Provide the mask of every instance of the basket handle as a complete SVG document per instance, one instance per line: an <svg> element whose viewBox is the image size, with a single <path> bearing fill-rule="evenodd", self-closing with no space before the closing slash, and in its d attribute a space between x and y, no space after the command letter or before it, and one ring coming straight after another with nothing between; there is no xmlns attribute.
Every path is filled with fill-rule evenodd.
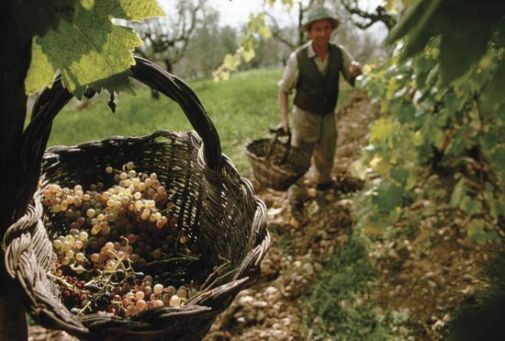
<svg viewBox="0 0 505 341"><path fill-rule="evenodd" d="M52 87L44 89L38 97L33 106L31 122L24 131L19 146L20 178L24 180L25 184L14 199L16 210L14 216L17 220L24 212L34 193L41 173L41 161L46 148L51 130L53 120L63 107L69 102L73 95L63 86L59 75L53 83ZM161 92L179 104L194 129L203 140L203 151L204 159L209 168L220 173L223 163L219 136L215 127L197 96L183 81L146 59L135 57L136 64L131 67L133 78Z"/></svg>
<svg viewBox="0 0 505 341"><path fill-rule="evenodd" d="M135 57L136 63L131 69L134 78L143 83L157 90L177 102L186 115L192 126L202 139L204 148L203 152L206 163L213 170L220 171L222 167L222 158L220 140L219 136L215 127L199 99L189 86L181 80L150 61L139 57Z"/></svg>

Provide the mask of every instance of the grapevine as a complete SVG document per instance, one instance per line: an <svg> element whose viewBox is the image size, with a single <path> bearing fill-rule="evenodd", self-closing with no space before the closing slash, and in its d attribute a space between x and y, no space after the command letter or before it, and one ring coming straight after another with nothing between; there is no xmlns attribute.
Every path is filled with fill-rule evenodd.
<svg viewBox="0 0 505 341"><path fill-rule="evenodd" d="M438 210L445 209L467 217L465 222L469 237L479 242L490 241L503 234L503 223L505 215L505 196L503 191L505 179L503 164L505 147L505 140L501 132L505 127L505 121L503 115L504 101L489 102L488 94L495 72L502 66L504 53L502 48L492 49L484 62L460 80L448 86L443 84L438 63L439 41L435 39L420 55L406 63L399 63L400 53L382 65L369 66L369 72L362 82L381 111L381 118L371 127L369 143L361 161L364 169L380 176L371 182L361 198L362 206L368 208L361 216L361 224L365 226L378 225L388 228L401 220L410 205L424 201L434 203Z"/></svg>

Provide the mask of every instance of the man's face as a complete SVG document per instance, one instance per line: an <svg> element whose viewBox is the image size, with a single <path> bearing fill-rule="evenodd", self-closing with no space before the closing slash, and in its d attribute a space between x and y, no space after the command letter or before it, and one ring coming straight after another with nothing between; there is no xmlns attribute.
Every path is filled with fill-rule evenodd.
<svg viewBox="0 0 505 341"><path fill-rule="evenodd" d="M307 32L309 37L313 42L314 45L319 46L324 46L328 44L333 30L333 27L330 20L326 19L322 19L316 21L311 24Z"/></svg>

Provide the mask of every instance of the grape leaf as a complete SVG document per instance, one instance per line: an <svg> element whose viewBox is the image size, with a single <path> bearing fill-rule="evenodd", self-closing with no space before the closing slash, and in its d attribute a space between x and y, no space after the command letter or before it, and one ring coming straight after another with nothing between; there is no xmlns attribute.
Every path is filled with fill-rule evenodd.
<svg viewBox="0 0 505 341"><path fill-rule="evenodd" d="M25 92L30 94L51 83L55 73L59 70L62 75L63 84L71 92L82 92L84 87L91 83L104 80L112 76L123 72L134 64L133 49L143 43L134 31L128 28L115 25L111 22L112 18L135 20L163 14L155 0L141 2L130 0L97 0L91 8L89 2L85 5L92 10L89 10L78 3L71 20L62 19L56 28L48 31L44 36L35 36L32 42L32 61L25 82Z"/></svg>
<svg viewBox="0 0 505 341"><path fill-rule="evenodd" d="M404 37L406 38L406 44L403 50L402 59L406 59L420 52L433 38L441 36L441 50L439 61L441 65L442 81L446 84L460 77L469 69L478 62L487 50L488 43L494 35L496 42L501 42L500 35L495 33L500 30L502 25L496 25L501 22L505 12L505 2L499 1L483 4L477 1L439 0L419 0L407 13L398 25L393 29L388 37L386 42L391 43Z"/></svg>
<svg viewBox="0 0 505 341"><path fill-rule="evenodd" d="M398 25L394 27L388 36L386 40L387 43L391 43L397 40L402 38L406 35L414 31L420 27L422 27L424 23L428 22L431 17L435 12L440 5L441 0L429 1L431 0L419 0L416 4L408 8L406 13L404 17Z"/></svg>
<svg viewBox="0 0 505 341"><path fill-rule="evenodd" d="M470 223L468 227L467 234L470 239L480 244L484 244L486 243L499 241L500 237L498 235L495 230L490 230L486 231L486 222L482 219L473 219Z"/></svg>
<svg viewBox="0 0 505 341"><path fill-rule="evenodd" d="M381 212L390 212L398 206L400 206L403 200L403 193L404 193L403 189L395 185L388 183L383 183L378 189L376 195L373 200Z"/></svg>
<svg viewBox="0 0 505 341"><path fill-rule="evenodd" d="M482 209L482 205L480 201L471 198L471 197L467 195L462 198L462 199L459 206L461 210L462 210L468 214L468 215L472 215L477 213L481 211Z"/></svg>
<svg viewBox="0 0 505 341"><path fill-rule="evenodd" d="M287 6L288 10L289 9L293 6L293 0L281 0L282 4L286 6Z"/></svg>
<svg viewBox="0 0 505 341"><path fill-rule="evenodd" d="M505 18L501 18L503 19L496 25L496 29L495 34L493 38L493 42L498 46L501 47L505 47Z"/></svg>
<svg viewBox="0 0 505 341"><path fill-rule="evenodd" d="M88 87L93 89L98 92L103 89L107 89L110 93L115 92L119 92L128 93L133 95L135 92L131 83L131 73L129 69L123 72L112 76L106 79L97 81L89 84ZM82 98L81 97L84 93L78 92L73 94L78 98Z"/></svg>
<svg viewBox="0 0 505 341"><path fill-rule="evenodd" d="M45 0L43 5L41 5L40 1L32 0L26 0L24 1L15 1L14 3L13 13L20 28L27 37L31 37L35 35L44 35L48 30L56 28L61 19L69 20L70 21L74 14L78 3L85 0Z"/></svg>
<svg viewBox="0 0 505 341"><path fill-rule="evenodd" d="M466 194L466 183L464 178L462 177L458 182L454 188L451 196L450 205L452 207L458 207L463 198Z"/></svg>
<svg viewBox="0 0 505 341"><path fill-rule="evenodd" d="M497 148L496 148L495 152L492 155L491 160L490 160L497 170L502 170L502 173L505 169L505 147L501 146Z"/></svg>
<svg viewBox="0 0 505 341"><path fill-rule="evenodd" d="M242 54L242 58L243 58L245 62L248 62L252 60L255 56L255 50L252 48L247 48L249 49L244 49Z"/></svg>
<svg viewBox="0 0 505 341"><path fill-rule="evenodd" d="M486 87L483 94L484 100L490 103L494 103L503 102L504 98L503 94L505 93L505 62L504 62L498 66L496 70L490 83Z"/></svg>
<svg viewBox="0 0 505 341"><path fill-rule="evenodd" d="M394 130L394 125L392 121L384 118L379 118L373 125L370 130L370 142L373 143L383 140L392 135Z"/></svg>
<svg viewBox="0 0 505 341"><path fill-rule="evenodd" d="M440 47L441 80L443 84L447 84L463 75L471 66L477 63L487 50L489 40L491 36L491 24L484 19L477 16L457 16L450 21L454 26L443 35L441 40ZM451 34L451 32L457 32L457 34Z"/></svg>
<svg viewBox="0 0 505 341"><path fill-rule="evenodd" d="M442 7L443 1L439 0L422 0L413 6L411 12L395 27L387 38L387 42L391 43L405 36L406 36L407 40L401 56L403 61L408 58L421 51L428 43L431 38L439 33L440 33L440 27L444 21L439 14Z"/></svg>
<svg viewBox="0 0 505 341"><path fill-rule="evenodd" d="M269 26L262 26L258 28L259 34L261 35L262 39L266 41L267 40L273 35L268 27Z"/></svg>
<svg viewBox="0 0 505 341"><path fill-rule="evenodd" d="M398 168L394 168L391 172L391 176L395 181L396 179L397 183L401 185L401 186L405 186L406 182L410 175L410 172L406 169L402 169L404 168L396 167Z"/></svg>
<svg viewBox="0 0 505 341"><path fill-rule="evenodd" d="M240 56L236 55L227 54L224 59L223 65L228 69L233 70L240 64Z"/></svg>

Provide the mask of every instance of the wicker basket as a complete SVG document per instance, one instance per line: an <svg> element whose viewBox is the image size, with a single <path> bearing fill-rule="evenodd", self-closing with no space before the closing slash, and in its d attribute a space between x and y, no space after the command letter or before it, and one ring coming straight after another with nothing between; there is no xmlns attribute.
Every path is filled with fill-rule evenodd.
<svg viewBox="0 0 505 341"><path fill-rule="evenodd" d="M258 139L251 142L246 146L246 153L252 166L254 177L262 186L282 191L286 190L300 178L310 168L310 153L302 150L291 145L291 135L281 136L280 131L270 130L275 134L271 137Z"/></svg>
<svg viewBox="0 0 505 341"><path fill-rule="evenodd" d="M100 180L106 185L111 183L112 179L100 175L107 164L117 167L128 161L133 161L139 168L155 172L167 188L176 189L175 201L177 208L177 225L185 228L204 247L202 261L195 265L179 264L178 270L191 279L199 280L206 278L199 293L180 308L166 306L148 309L130 318L121 318L94 314L79 316L72 315L61 302L59 288L46 276L54 256L50 237L55 231L46 230L43 221L43 211L38 192L33 193L27 211L6 232L3 243L7 271L23 288L28 309L37 322L47 328L64 330L82 339L138 340L149 339L199 340L205 335L217 315L227 307L238 292L252 284L259 276L259 264L270 244L270 238L266 228L266 214L264 204L255 196L250 182L240 176L227 158L221 152L218 134L197 97L183 82L146 60L138 58L131 70L134 78L163 93L177 102L185 113L197 133L178 133L159 131L145 137L117 137L70 147L53 147L43 155L53 118L72 97L57 80L53 86L42 93L34 107L34 115L25 137L26 150L30 150L32 157L43 156L42 171L45 180L67 186L80 184L85 187ZM206 277L222 257L230 260L229 273L215 278ZM26 181L33 184L40 175L40 167L36 161L33 165L37 174Z"/></svg>

